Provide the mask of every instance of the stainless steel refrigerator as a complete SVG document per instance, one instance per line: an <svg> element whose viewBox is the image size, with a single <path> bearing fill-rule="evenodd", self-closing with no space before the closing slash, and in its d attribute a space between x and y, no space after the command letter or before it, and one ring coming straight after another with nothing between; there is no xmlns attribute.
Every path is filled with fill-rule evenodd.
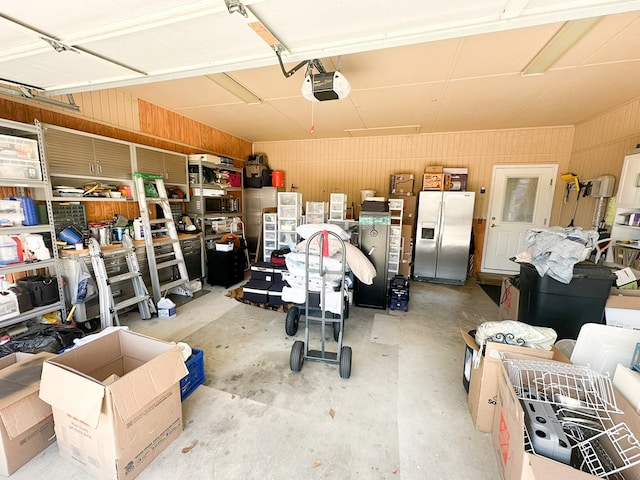
<svg viewBox="0 0 640 480"><path fill-rule="evenodd" d="M414 256L413 277L416 280L458 284L464 284L466 279L469 259L475 196L475 192L459 191L423 191L419 193Z"/></svg>

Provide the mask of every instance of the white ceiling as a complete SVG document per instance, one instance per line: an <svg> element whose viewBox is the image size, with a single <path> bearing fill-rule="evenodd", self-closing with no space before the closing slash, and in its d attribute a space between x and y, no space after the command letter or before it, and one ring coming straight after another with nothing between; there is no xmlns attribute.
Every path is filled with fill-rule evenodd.
<svg viewBox="0 0 640 480"><path fill-rule="evenodd" d="M459 0L455 2L416 0L248 0L241 3L250 11L248 20L239 13L230 14L223 0L109 0L64 0L60 2L27 0L2 3L0 14L0 86L30 85L29 93L56 95L119 87L140 98L253 142L258 141L433 132L575 124L640 95L640 1L574 0ZM259 20L278 39L287 70L304 60L320 59L328 72L340 68L353 87L349 98L312 104L300 95L305 69L285 79L274 51L247 23ZM588 34L543 75L523 78L520 73L566 21L593 16L605 16ZM225 71L261 99L261 104L247 105L203 75Z"/></svg>

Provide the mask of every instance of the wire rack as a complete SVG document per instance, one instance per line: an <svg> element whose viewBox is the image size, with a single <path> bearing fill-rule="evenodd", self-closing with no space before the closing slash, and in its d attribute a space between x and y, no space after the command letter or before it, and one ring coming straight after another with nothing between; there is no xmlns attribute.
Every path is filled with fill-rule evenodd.
<svg viewBox="0 0 640 480"><path fill-rule="evenodd" d="M556 415L566 435L571 439L574 452L572 464L577 468L593 475L611 480L623 480L623 471L640 463L640 443L625 423L616 423L610 414L623 413L617 406L613 388L610 378L583 366L533 360L505 360L504 364L516 394L521 400L532 399L553 404ZM535 453L535 448L529 432L525 431L525 449Z"/></svg>
<svg viewBox="0 0 640 480"><path fill-rule="evenodd" d="M505 365L511 382L516 390L516 394L521 398L530 398L567 407L577 407L613 413L623 413L616 405L613 387L610 378L600 374L587 367L559 362L547 362L531 360L506 360Z"/></svg>

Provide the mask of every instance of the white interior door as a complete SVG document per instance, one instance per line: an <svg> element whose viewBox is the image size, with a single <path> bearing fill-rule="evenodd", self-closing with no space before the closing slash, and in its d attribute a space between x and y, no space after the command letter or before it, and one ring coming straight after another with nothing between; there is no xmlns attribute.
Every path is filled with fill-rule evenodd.
<svg viewBox="0 0 640 480"><path fill-rule="evenodd" d="M557 165L548 164L546 165L498 165L494 166L481 268L482 272L507 274L519 272L518 265L509 259L526 248L524 234L529 228L548 227L553 198L555 180L557 176Z"/></svg>

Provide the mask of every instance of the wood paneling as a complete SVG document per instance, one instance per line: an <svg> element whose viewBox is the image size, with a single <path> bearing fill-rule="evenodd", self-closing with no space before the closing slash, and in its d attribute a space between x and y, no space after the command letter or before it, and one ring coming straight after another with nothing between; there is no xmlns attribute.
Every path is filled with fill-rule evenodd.
<svg viewBox="0 0 640 480"><path fill-rule="evenodd" d="M138 100L138 107L140 114L140 130L145 133L159 137L169 139L185 145L195 145L200 146L200 152L210 152L243 160L252 153L251 143L202 124L173 112L142 100ZM199 153L197 150L183 153ZM235 166L243 167L242 163Z"/></svg>
<svg viewBox="0 0 640 480"><path fill-rule="evenodd" d="M245 158L251 154L251 144L209 127L142 101L143 108L139 109L138 100L121 92L107 90L80 94L73 97L82 110L78 113L54 107L41 105L0 95L0 118L31 124L36 120L46 123L180 153L213 153L238 158L235 162L237 167L243 167ZM112 219L114 214L119 213L131 219L140 215L136 202L87 201L86 206L87 221L92 222ZM153 115L153 119L145 118L146 115ZM141 130L140 124L145 125L145 130ZM61 97L59 101L67 101Z"/></svg>
<svg viewBox="0 0 640 480"><path fill-rule="evenodd" d="M616 185L615 190L617 190L625 154L640 144L640 98L630 102L580 124L576 125L576 132L568 170L577 175L582 182L607 174L616 176ZM587 229L591 229L597 200L589 197L584 197L579 200L578 207L574 224ZM560 219L563 225L568 223L572 216L575 206L575 189L571 195L569 204L563 206Z"/></svg>
<svg viewBox="0 0 640 480"><path fill-rule="evenodd" d="M85 207L85 214L88 223L107 221L112 221L115 214L120 214L126 217L130 220L140 216L140 211L137 202L88 201L84 203Z"/></svg>
<svg viewBox="0 0 640 480"><path fill-rule="evenodd" d="M441 165L447 167L465 167L469 169L468 190L477 191L477 196L474 218L486 218L493 168L495 164L554 163L559 165L559 172L568 168L573 136L573 127L545 128L426 134L406 136L366 137L360 138L281 142L263 142L254 144L254 151L266 153L271 169L285 171L285 184L288 191L293 184L303 195L304 201L328 201L330 192L347 193L349 203L360 204L360 191L367 189L375 190L379 196L388 196L390 174L395 173L412 173L415 177L415 193L420 192L424 167L430 165ZM556 200L561 201L564 183L556 187ZM558 219L560 209L555 208L551 219ZM478 193L484 185L487 194Z"/></svg>

